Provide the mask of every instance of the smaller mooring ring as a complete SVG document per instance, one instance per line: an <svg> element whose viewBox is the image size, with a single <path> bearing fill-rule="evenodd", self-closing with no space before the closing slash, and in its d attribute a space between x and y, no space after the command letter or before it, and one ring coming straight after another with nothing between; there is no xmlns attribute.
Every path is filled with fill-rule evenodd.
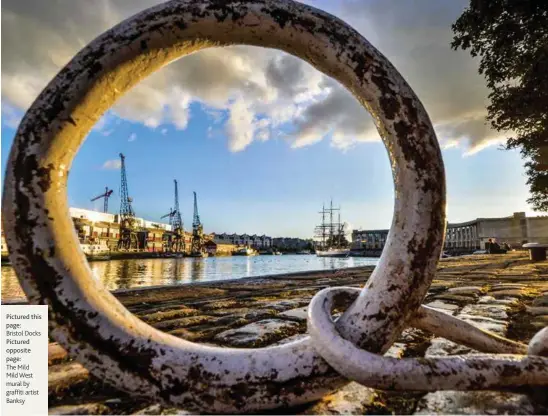
<svg viewBox="0 0 548 416"><path fill-rule="evenodd" d="M410 358L398 359L371 353L342 338L331 315L335 298L354 294L361 289L342 287L324 288L314 296L308 308L308 331L315 349L337 372L347 378L371 388L390 390L432 391L445 390L478 390L516 388L524 386L548 386L548 358L539 356L499 354L430 358ZM423 317L412 321L411 325L422 328L421 321L428 318L434 322L438 316L431 313L432 309L423 308L422 313ZM531 345L537 346L540 340L533 339ZM544 333L542 340L547 341Z"/></svg>

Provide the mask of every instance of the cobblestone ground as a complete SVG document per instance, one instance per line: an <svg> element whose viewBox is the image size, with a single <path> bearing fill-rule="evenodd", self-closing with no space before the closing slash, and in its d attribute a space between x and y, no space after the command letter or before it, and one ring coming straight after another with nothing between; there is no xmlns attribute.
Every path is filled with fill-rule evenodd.
<svg viewBox="0 0 548 416"><path fill-rule="evenodd" d="M295 339L306 333L306 307L316 291L329 286L363 286L372 271L371 267L344 270L187 285L181 287L120 292L115 295L134 313L150 325L181 338L210 345L238 347L261 347ZM489 331L526 343L539 330L548 325L548 262L531 263L523 254L510 253L506 255L472 256L443 260L425 301L426 305L444 310ZM272 414L500 414L544 414L548 411L541 402L548 392L474 392L398 393L373 390L352 382L342 389L318 402L296 408L275 410ZM83 367L67 358L64 349L51 342L49 352L49 394L50 414L132 414L136 415L187 414L149 401L135 400L91 377ZM469 349L416 329L406 329L387 354L397 357L425 357L475 353Z"/></svg>

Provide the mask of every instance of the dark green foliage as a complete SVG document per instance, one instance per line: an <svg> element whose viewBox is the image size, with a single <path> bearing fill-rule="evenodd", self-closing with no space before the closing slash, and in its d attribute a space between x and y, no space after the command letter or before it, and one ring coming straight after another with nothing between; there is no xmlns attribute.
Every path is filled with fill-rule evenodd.
<svg viewBox="0 0 548 416"><path fill-rule="evenodd" d="M526 162L525 165L531 197L527 202L532 203L534 210L548 211L548 0L470 0L470 4L452 27L455 36L451 46L455 49L469 50L472 56L480 58L479 72L485 76L490 90L488 112L488 119L495 130L508 132L510 136L506 144L506 149L519 148Z"/></svg>

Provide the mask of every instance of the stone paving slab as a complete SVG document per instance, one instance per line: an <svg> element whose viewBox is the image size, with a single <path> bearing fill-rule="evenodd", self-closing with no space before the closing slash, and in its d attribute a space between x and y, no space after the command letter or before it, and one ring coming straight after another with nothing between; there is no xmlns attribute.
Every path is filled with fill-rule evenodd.
<svg viewBox="0 0 548 416"><path fill-rule="evenodd" d="M214 342L223 345L237 347L259 347L270 343L296 334L299 330L300 325L297 323L280 319L269 319L249 324L242 327L221 332L214 337Z"/></svg>
<svg viewBox="0 0 548 416"><path fill-rule="evenodd" d="M298 321L303 322L307 320L307 314L308 308L307 306L299 308L293 309L280 313L279 316L288 319L293 319Z"/></svg>
<svg viewBox="0 0 548 416"><path fill-rule="evenodd" d="M424 398L419 401L415 414L423 415L434 414L462 414L517 415L528 415L535 414L535 407L530 398L525 395L519 394L495 392L467 392L450 391L442 392L428 393Z"/></svg>
<svg viewBox="0 0 548 416"><path fill-rule="evenodd" d="M115 295L128 309L150 325L184 339L209 345L240 347L260 347L292 342L305 336L307 305L318 290L330 286L344 286L363 287L374 267L362 267L352 269L323 271L227 281L203 282L175 287L118 291ZM548 324L548 262L531 263L523 253L511 253L504 255L483 255L444 259L439 263L439 271L423 303L515 340L527 343L534 333ZM280 409L269 414L428 414L436 413L457 414L542 414L548 411L542 404L525 395L509 392L440 392L425 394L414 392L385 392L367 388L355 383L350 384L315 403L293 409ZM183 410L166 407L152 401L129 397L93 377L79 364L70 360L59 345L52 343L50 347L50 412L88 414L189 414ZM476 353L470 349L413 328L407 328L386 354L393 357L426 357Z"/></svg>

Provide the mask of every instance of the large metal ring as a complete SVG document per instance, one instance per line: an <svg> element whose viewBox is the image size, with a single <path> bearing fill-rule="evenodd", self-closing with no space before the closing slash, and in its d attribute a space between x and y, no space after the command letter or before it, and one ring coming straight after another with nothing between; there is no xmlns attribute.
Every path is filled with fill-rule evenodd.
<svg viewBox="0 0 548 416"><path fill-rule="evenodd" d="M155 330L132 315L93 277L78 243L69 214L66 194L68 173L75 154L93 125L120 96L149 74L178 58L204 48L240 44L280 49L301 58L344 85L372 115L389 154L395 185L395 211L384 253L364 290L337 325L346 339L371 352L386 352L421 303L434 275L442 246L445 224L445 177L440 149L428 115L413 91L389 61L355 30L329 14L293 1L173 0L144 11L115 26L85 47L57 74L26 113L18 129L9 158L3 198L3 220L11 260L30 303L50 305L50 334L94 375L130 393L160 399L171 404L214 412L240 412L310 402L345 383L315 352L309 339L281 346L262 349L229 349L201 346Z"/></svg>

